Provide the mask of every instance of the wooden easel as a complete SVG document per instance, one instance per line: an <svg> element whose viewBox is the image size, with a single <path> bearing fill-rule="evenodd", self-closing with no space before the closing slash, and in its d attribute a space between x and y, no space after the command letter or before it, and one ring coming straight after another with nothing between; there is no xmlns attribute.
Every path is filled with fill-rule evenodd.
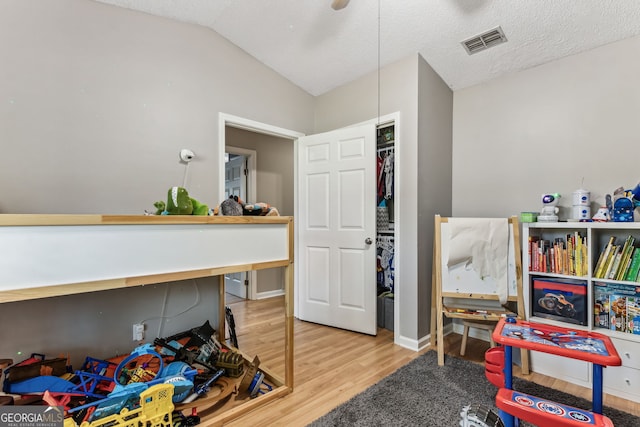
<svg viewBox="0 0 640 427"><path fill-rule="evenodd" d="M439 366L444 366L444 346L443 337L444 317L471 320L490 320L497 321L507 314L514 314L521 319L525 319L522 279L522 266L520 246L520 237L518 221L516 217L509 218L508 222L513 238L513 247L515 267L514 273L516 281L516 295L508 295L508 301L516 303L516 313L503 306L497 307L498 303L489 310L483 309L473 310L469 308L469 302L478 301L499 301L498 295L487 293L451 292L443 288L442 253L442 223L448 222L448 218L436 214L435 219L432 277L431 336L431 347L437 345ZM529 374L529 358L527 350L521 350L522 374ZM460 300L461 306L456 306L455 302L445 306L445 298L451 301Z"/></svg>

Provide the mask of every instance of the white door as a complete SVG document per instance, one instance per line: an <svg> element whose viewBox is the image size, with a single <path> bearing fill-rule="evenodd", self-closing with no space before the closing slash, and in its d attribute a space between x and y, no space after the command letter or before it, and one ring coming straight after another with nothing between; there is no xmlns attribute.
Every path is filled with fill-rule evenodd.
<svg viewBox="0 0 640 427"><path fill-rule="evenodd" d="M229 161L225 163L225 199L231 195L238 196L246 202L246 157L241 155L230 155ZM225 291L228 293L244 299L247 298L248 277L247 272L240 272L238 273L231 273L225 274Z"/></svg>
<svg viewBox="0 0 640 427"><path fill-rule="evenodd" d="M375 272L376 268L375 224L376 204L376 153L375 126L371 124L298 138L298 180L297 184L298 210L296 225L299 231L298 286L300 294L298 316L302 320L374 335L377 329L376 315L377 289Z"/></svg>

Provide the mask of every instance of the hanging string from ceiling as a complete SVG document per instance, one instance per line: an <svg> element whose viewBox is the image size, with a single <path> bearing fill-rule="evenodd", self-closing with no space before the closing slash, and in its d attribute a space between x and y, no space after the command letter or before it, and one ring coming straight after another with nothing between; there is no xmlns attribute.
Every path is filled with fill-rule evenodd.
<svg viewBox="0 0 640 427"><path fill-rule="evenodd" d="M378 0L377 4L378 8L377 37L378 37L377 44L377 125L380 125L380 86L381 88L380 79L380 73L381 63L380 59L381 53L380 55L381 49L381 33L380 29L381 23L381 0Z"/></svg>

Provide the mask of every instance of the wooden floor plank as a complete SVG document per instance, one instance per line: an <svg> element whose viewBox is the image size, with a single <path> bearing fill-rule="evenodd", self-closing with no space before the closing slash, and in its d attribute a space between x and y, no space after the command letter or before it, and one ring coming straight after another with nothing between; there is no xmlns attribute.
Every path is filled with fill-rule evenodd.
<svg viewBox="0 0 640 427"><path fill-rule="evenodd" d="M427 351L416 352L393 344L393 332L380 328L376 337L301 321L295 318L294 325L294 392L224 425L236 427L253 426L305 426ZM257 354L264 366L277 375L284 375L284 300L281 296L263 300L230 302L236 325L239 347L244 352L252 357ZM524 378L549 387L556 388L589 399L592 392L588 389L534 373ZM479 363L484 363L484 353L489 346L488 342L469 338L464 359ZM605 405L638 415L640 410L637 403L607 395L603 398ZM445 339L445 353L459 357L461 336L457 334L450 334ZM516 366L515 375L521 375Z"/></svg>

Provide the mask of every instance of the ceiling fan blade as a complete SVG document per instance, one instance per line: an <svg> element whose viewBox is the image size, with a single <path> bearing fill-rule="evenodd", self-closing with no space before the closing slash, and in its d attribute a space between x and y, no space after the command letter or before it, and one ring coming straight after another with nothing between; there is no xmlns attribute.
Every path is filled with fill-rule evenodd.
<svg viewBox="0 0 640 427"><path fill-rule="evenodd" d="M331 6L334 10L340 10L344 8L348 5L349 1L350 0L333 0Z"/></svg>

